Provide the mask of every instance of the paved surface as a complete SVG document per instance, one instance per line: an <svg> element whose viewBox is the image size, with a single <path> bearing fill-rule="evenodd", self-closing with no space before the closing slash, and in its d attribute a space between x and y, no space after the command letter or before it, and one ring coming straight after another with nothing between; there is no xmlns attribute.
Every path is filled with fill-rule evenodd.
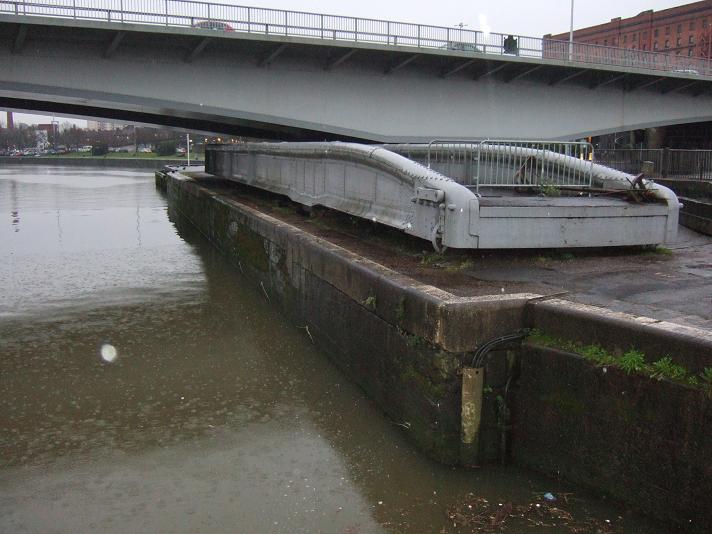
<svg viewBox="0 0 712 534"><path fill-rule="evenodd" d="M677 244L668 247L671 254L649 253L609 253L602 251L569 255L565 251L551 256L522 257L503 262L502 258L491 257L467 270L469 274L478 280L532 284L547 293L569 292L566 298L623 312L694 326L712 329L712 238L680 227Z"/></svg>

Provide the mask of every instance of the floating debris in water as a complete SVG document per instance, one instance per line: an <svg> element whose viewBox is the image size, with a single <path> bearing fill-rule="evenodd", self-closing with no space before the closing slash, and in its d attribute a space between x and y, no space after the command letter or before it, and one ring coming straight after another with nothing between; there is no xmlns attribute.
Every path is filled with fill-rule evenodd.
<svg viewBox="0 0 712 534"><path fill-rule="evenodd" d="M447 517L455 528L467 528L476 533L505 532L519 532L521 527L557 528L557 531L567 531L572 534L594 533L599 534L618 534L623 532L622 528L608 519L602 520L590 517L580 518L574 518L572 514L560 507L555 506L545 501L546 497L542 496L536 501L523 504L515 504L511 502L497 503L491 503L486 499L470 493L460 502L447 508Z"/></svg>

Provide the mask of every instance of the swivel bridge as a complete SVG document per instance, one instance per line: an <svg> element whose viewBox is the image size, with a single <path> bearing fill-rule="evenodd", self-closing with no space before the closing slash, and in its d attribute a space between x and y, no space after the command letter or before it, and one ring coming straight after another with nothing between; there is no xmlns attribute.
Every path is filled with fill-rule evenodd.
<svg viewBox="0 0 712 534"><path fill-rule="evenodd" d="M435 248L520 248L649 245L674 242L677 232L679 202L674 193L661 185L589 161L590 145L586 143L553 143L504 141L448 142L377 147L353 143L256 143L213 145L207 147L205 169L207 173L286 196L306 206L320 205L399 229L408 234L430 240Z"/></svg>

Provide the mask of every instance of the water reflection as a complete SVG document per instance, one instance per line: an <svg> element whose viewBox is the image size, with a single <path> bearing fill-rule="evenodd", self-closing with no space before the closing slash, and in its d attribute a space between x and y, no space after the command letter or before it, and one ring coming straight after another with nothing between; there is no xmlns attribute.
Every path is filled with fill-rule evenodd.
<svg viewBox="0 0 712 534"><path fill-rule="evenodd" d="M572 490L513 469L487 469L474 473L449 469L422 458L405 438L402 430L389 421L315 349L306 333L277 315L262 293L239 275L193 228L179 217L169 221L164 199L155 192L151 174L97 170L3 168L0 172L0 203L15 182L18 209L22 210L24 240L13 238L12 224L0 229L2 240L0 278L6 298L0 305L0 519L0 531L28 531L313 532L437 532L446 527L445 507L470 490L491 499L529 499L534 492ZM619 512L583 498L573 508L612 516ZM654 528L633 517L628 532L655 532ZM46 232L50 218L62 223L60 232Z"/></svg>
<svg viewBox="0 0 712 534"><path fill-rule="evenodd" d="M17 185L13 179L10 183L10 200L12 208L11 215L14 232L19 232L19 224L20 220L19 215L19 211L17 208Z"/></svg>

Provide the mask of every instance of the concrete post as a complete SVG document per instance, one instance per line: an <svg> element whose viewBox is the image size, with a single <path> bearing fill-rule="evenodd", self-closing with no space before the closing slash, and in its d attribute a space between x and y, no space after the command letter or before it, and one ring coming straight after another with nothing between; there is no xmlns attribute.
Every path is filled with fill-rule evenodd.
<svg viewBox="0 0 712 534"><path fill-rule="evenodd" d="M482 401L484 385L484 369L465 367L462 371L461 416L461 464L478 466L479 456L480 429L482 414Z"/></svg>

